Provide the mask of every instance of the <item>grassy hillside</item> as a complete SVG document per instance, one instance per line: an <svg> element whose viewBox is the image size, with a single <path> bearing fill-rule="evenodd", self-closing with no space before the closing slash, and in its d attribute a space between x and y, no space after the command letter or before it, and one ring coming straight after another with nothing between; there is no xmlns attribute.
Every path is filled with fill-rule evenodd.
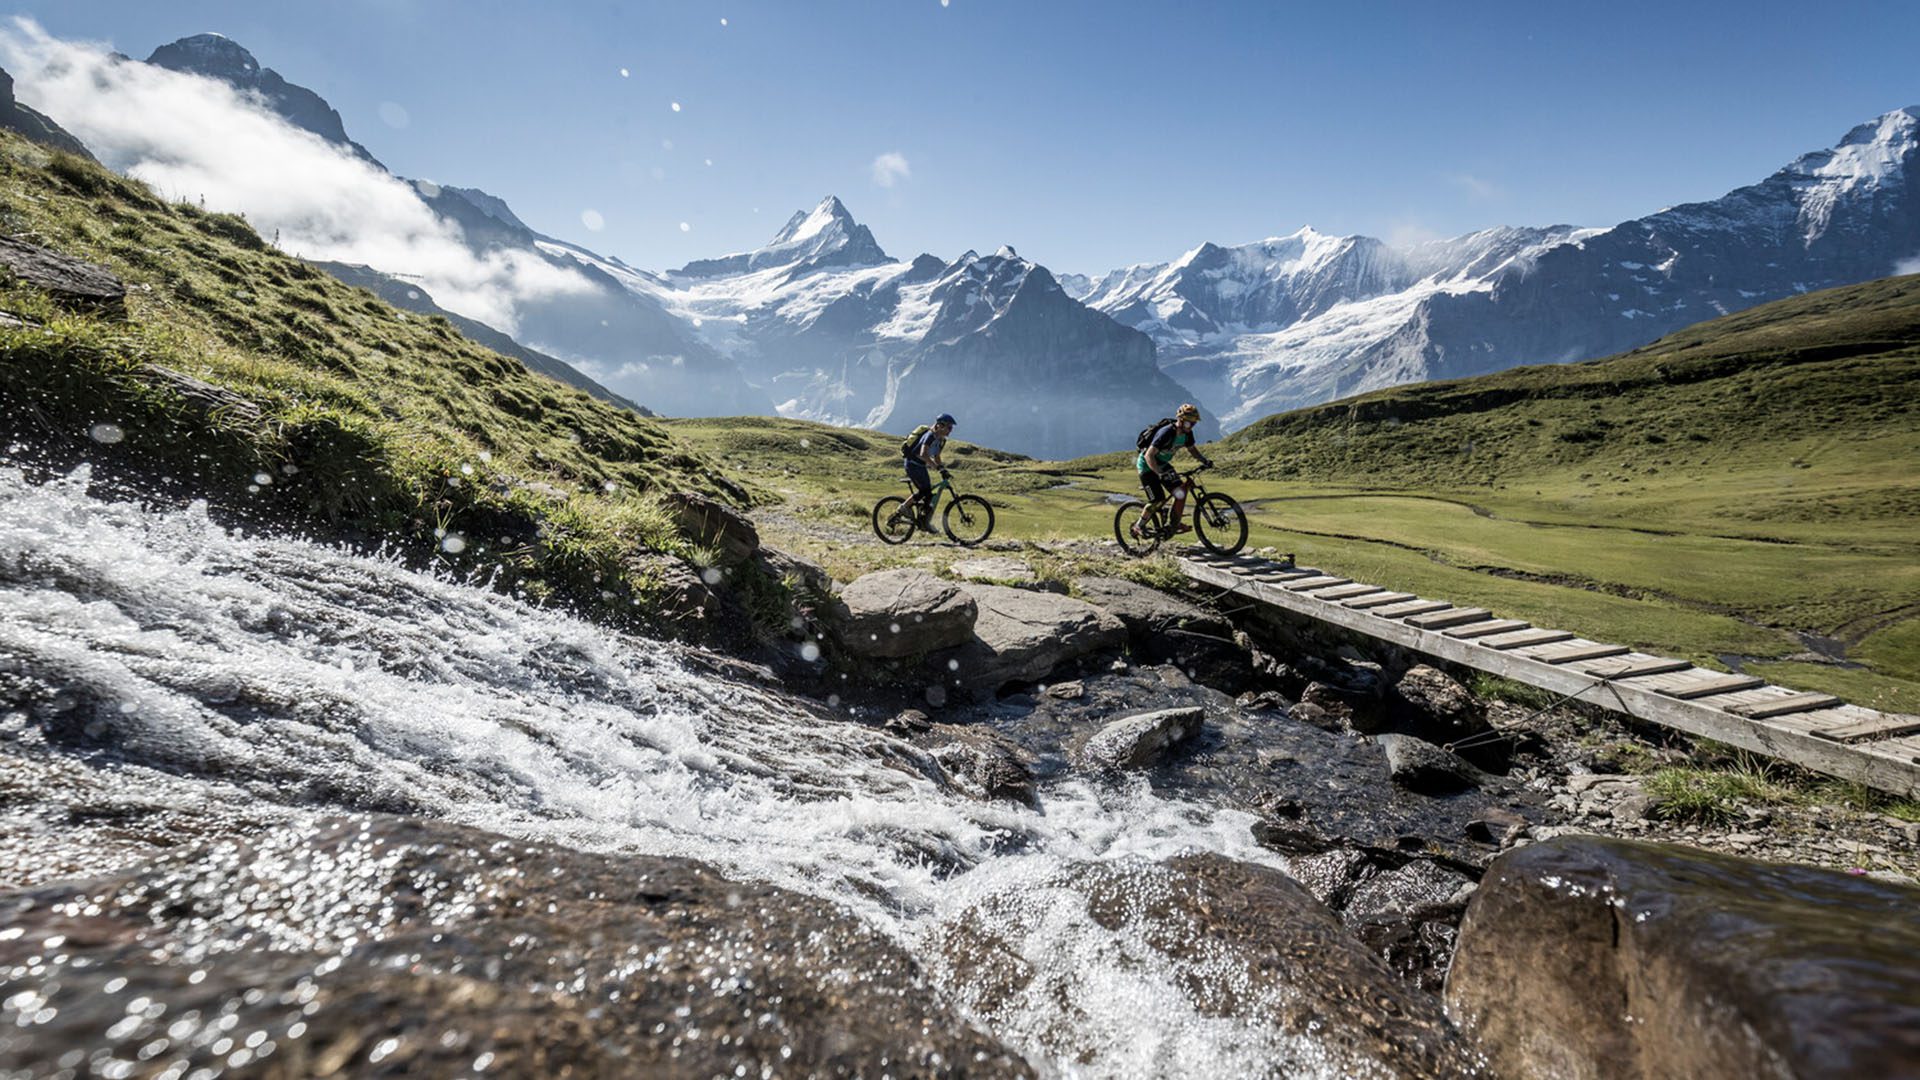
<svg viewBox="0 0 1920 1080"><path fill-rule="evenodd" d="M0 428L57 461L81 457L170 479L183 493L208 496L249 517L392 543L460 569L499 568L524 592L560 596L631 618L648 614L667 556L696 556L658 500L666 492L690 489L740 504L753 498L715 463L681 446L656 422L593 399L469 341L444 319L407 313L272 248L240 218L161 200L146 188L85 161L0 133L0 233L107 266L130 284L126 318L61 309L34 288L0 279L0 308L29 322L0 327Z"/></svg>

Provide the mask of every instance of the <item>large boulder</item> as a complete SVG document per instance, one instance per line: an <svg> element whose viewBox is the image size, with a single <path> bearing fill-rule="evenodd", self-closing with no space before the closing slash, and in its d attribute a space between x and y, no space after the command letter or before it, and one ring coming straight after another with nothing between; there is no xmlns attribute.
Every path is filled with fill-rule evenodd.
<svg viewBox="0 0 1920 1080"><path fill-rule="evenodd" d="M1084 1020L1047 1029L1050 1057L1087 1064L1094 1074L1468 1077L1476 1074L1472 1053L1443 1015L1437 1001L1402 982L1294 880L1278 870L1202 853L1157 863L1123 860L1069 866L1044 877L1000 887L952 919L942 940L952 985L969 1011L1000 1030L1031 1031L1036 1018L1063 1011ZM1144 1020L1170 1027L1164 1012L1247 1032L1237 1058L1184 1059L1177 1039L1154 1044L1139 1032ZM1162 997L1144 988L1149 981L1169 987Z"/></svg>
<svg viewBox="0 0 1920 1080"><path fill-rule="evenodd" d="M915 569L896 569L865 574L848 584L841 594L840 640L847 651L856 656L879 658L907 657L945 648L970 640L980 610L974 595L926 571Z"/></svg>
<svg viewBox="0 0 1920 1080"><path fill-rule="evenodd" d="M1197 705L1146 712L1109 722L1088 739L1080 750L1082 764L1098 769L1139 769L1151 767L1173 746L1199 734L1205 711Z"/></svg>
<svg viewBox="0 0 1920 1080"><path fill-rule="evenodd" d="M1674 846L1583 836L1564 836L1512 850L1492 863L1469 907L1446 988L1448 1011L1478 1036L1496 1075L1578 1077L1920 1077L1920 890L1808 867L1764 863Z"/></svg>
<svg viewBox="0 0 1920 1080"><path fill-rule="evenodd" d="M124 315L126 287L118 277L103 267L39 246L0 236L0 272L47 293L57 302L68 307L97 310L116 315Z"/></svg>
<svg viewBox="0 0 1920 1080"><path fill-rule="evenodd" d="M1263 681L1251 652L1236 641L1233 626L1224 616L1147 586L1117 578L1087 577L1075 580L1074 589L1078 596L1114 615L1127 625L1131 655L1146 663L1170 663L1187 672L1195 681L1233 695L1253 689Z"/></svg>
<svg viewBox="0 0 1920 1080"><path fill-rule="evenodd" d="M1102 649L1117 647L1125 641L1126 629L1119 619L1083 601L1051 593L968 583L959 587L977 604L978 616L973 625L973 640L931 657L935 674L976 690L992 690L1011 682L1039 681L1062 664Z"/></svg>
<svg viewBox="0 0 1920 1080"><path fill-rule="evenodd" d="M500 1075L505 1076L1032 1075L1026 1064L942 1002L915 959L885 934L831 903L766 885L737 881L690 859L591 855L444 824L375 816L285 826L161 861L136 872L0 897L0 1075L53 1075L53 1062L90 1060L95 1075L211 1075L228 1069L259 1077Z"/></svg>
<svg viewBox="0 0 1920 1080"><path fill-rule="evenodd" d="M1420 794L1437 796L1451 794L1477 787L1483 775L1469 763L1442 748L1410 735L1400 734L1383 734L1374 737L1385 752L1391 781L1404 789Z"/></svg>
<svg viewBox="0 0 1920 1080"><path fill-rule="evenodd" d="M716 500L696 493L681 492L667 495L667 505L675 513L682 532L695 543L716 548L725 557L732 560L748 560L759 548L759 538L756 527L747 518Z"/></svg>

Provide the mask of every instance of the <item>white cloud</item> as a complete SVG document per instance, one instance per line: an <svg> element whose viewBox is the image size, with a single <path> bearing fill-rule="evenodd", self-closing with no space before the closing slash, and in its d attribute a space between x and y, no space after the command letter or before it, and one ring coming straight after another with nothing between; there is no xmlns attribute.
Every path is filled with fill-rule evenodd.
<svg viewBox="0 0 1920 1080"><path fill-rule="evenodd" d="M873 184L883 188L892 188L897 182L911 178L910 163L900 152L885 152L876 157L871 165Z"/></svg>
<svg viewBox="0 0 1920 1080"><path fill-rule="evenodd" d="M1492 182L1470 174L1460 173L1449 175L1446 179L1451 183L1477 198L1485 200L1502 198L1505 193L1500 187Z"/></svg>
<svg viewBox="0 0 1920 1080"><path fill-rule="evenodd" d="M1401 221L1393 224L1385 238L1389 247L1399 250L1404 250L1422 244L1440 240L1445 238L1443 234L1417 221Z"/></svg>
<svg viewBox="0 0 1920 1080"><path fill-rule="evenodd" d="M462 242L459 227L433 214L413 186L270 113L257 98L216 81L139 63L114 61L103 47L54 39L29 19L0 24L0 64L15 75L17 96L72 132L107 166L148 184L165 199L204 201L209 209L242 213L264 237L278 237L280 248L304 258L362 264L417 280L441 306L512 333L519 303L593 288L584 277L529 252L494 252L479 257Z"/></svg>
<svg viewBox="0 0 1920 1080"><path fill-rule="evenodd" d="M1914 256L1897 262L1893 272L1896 276L1920 273L1920 255Z"/></svg>

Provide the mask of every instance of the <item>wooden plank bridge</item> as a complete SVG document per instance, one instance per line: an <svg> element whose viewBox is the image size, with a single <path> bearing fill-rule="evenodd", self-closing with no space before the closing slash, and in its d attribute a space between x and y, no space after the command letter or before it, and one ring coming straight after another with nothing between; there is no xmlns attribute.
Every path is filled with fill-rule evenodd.
<svg viewBox="0 0 1920 1080"><path fill-rule="evenodd" d="M1476 607L1460 607L1310 569L1248 556L1225 557L1194 553L1176 559L1187 578L1289 612L1392 643L1420 653L1518 681L1697 736L1704 737L1909 798L1920 797L1920 716L1885 713L1844 703L1835 697L1772 685L1757 677L1724 673L1555 630L1541 628Z"/></svg>

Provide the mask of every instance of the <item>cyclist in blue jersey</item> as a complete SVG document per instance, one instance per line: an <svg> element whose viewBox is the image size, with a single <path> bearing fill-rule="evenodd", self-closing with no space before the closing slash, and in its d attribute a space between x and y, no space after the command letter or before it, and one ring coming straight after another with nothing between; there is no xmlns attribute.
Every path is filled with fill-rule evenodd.
<svg viewBox="0 0 1920 1080"><path fill-rule="evenodd" d="M919 516L921 527L930 527L934 508L930 496L932 485L929 466L938 470L944 479L949 477L941 456L948 437L957 423L951 414L942 413L932 425L917 427L902 446L906 476L917 491L916 498L920 500Z"/></svg>

